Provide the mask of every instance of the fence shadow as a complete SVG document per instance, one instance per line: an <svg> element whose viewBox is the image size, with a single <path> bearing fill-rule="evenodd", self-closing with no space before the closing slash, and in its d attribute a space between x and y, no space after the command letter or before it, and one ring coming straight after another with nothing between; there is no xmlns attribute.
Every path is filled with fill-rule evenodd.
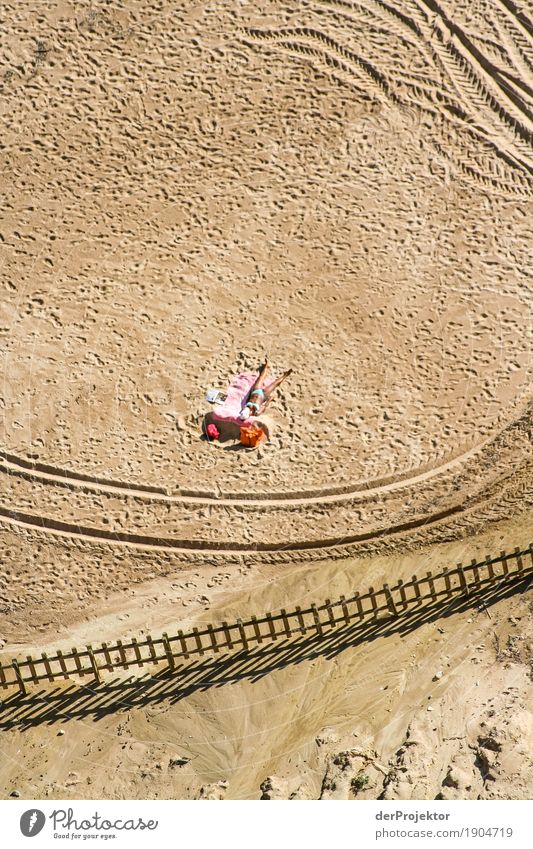
<svg viewBox="0 0 533 849"><path fill-rule="evenodd" d="M284 638L250 649L205 657L183 662L172 671L167 668L148 675L110 680L98 684L92 681L86 685L66 683L59 687L30 692L25 696L17 692L0 704L0 729L7 730L16 727L23 730L43 724L65 723L73 719L86 719L90 717L96 722L110 714L165 702L174 704L196 692L229 685L242 680L256 681L277 670L320 657L333 659L347 649L395 634L405 635L424 624L443 619L460 612L476 608L489 614L489 608L497 602L529 587L532 578L520 578L514 582L504 581L500 586L450 600L449 606L431 603L385 618L367 620L323 633Z"/></svg>

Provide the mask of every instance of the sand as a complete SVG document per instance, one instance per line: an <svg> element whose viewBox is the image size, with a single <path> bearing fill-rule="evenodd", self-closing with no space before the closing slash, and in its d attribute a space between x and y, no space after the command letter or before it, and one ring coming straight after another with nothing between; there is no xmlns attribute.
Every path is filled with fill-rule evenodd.
<svg viewBox="0 0 533 849"><path fill-rule="evenodd" d="M533 641L531 600L524 591L483 609L476 604L461 611L447 610L415 629L392 630L390 634L284 663L278 650L266 665L235 663L195 676L188 665L172 677L152 682L114 672L103 675L109 689L99 693L90 683L37 688L27 706L7 703L2 715L4 761L0 773L0 791L7 797L15 788L25 798L355 798L527 798L531 790L531 665ZM307 565L275 576L249 574L243 588L206 589L213 603L208 613L198 605L180 613L180 622L220 621L285 605L289 608L373 584L392 572L403 577L428 569L435 571L472 553L479 558L512 537L522 546L533 531L531 519L527 526L502 522L483 535L403 554ZM57 636L39 639L37 645L45 650L83 643L97 633L100 639L138 634L143 626L155 632L175 627L176 606L170 584L152 582L157 607L140 595L128 603L129 620L118 598L107 609ZM351 780L360 774L368 776L369 784L353 794ZM21 656L36 649L34 640L10 648Z"/></svg>
<svg viewBox="0 0 533 849"><path fill-rule="evenodd" d="M4 50L0 62L3 171L0 180L0 413L0 638L8 655L71 641L146 632L199 615L215 617L222 604L263 611L265 582L287 606L306 575L327 575L329 596L348 569L363 582L370 564L377 581L400 575L404 558L433 557L455 541L473 550L493 527L505 527L500 547L515 547L531 526L531 257L533 182L533 43L527 10L502 0L478 3L419 0L321 0L298 7L282 2L168 4L47 3L23 2L4 4ZM273 439L254 453L205 444L198 436L206 389L258 364L267 351L276 374L294 368L270 408L276 423ZM200 771L231 784L202 792L251 799L271 772L290 796L291 772L265 731L268 770L245 770L246 745L236 741L234 754L209 754L189 785L176 777L173 793L200 794ZM322 706L321 723L295 731L289 694L277 708L295 746L310 745L323 726L342 726L321 749L333 756L358 708ZM487 650L486 698L511 681ZM387 760L408 730L404 723L387 749L379 740L380 713L370 743ZM144 795L124 774L109 791L104 780L91 791ZM249 695L241 683L230 699L247 707L241 721L259 729L265 712L247 720ZM482 709L476 695L464 702L462 723ZM338 659L339 683L356 674L348 661ZM434 772L417 793L443 792ZM276 694L290 692L291 670L284 672ZM314 771L335 773L316 752ZM503 793L522 793L510 772ZM301 794L320 795L315 774ZM394 669L402 668L401 645L393 644ZM433 752L437 742L424 730L422 747ZM379 792L403 794L392 779ZM516 602L504 601L502 622ZM202 727L196 713L187 734ZM180 727L184 717L161 718Z"/></svg>

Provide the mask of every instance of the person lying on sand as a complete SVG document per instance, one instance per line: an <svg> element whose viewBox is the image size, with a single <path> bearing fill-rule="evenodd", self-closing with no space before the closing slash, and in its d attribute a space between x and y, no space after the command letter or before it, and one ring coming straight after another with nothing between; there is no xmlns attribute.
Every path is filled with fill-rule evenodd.
<svg viewBox="0 0 533 849"><path fill-rule="evenodd" d="M258 416L265 410L271 399L273 393L292 372L292 369L288 369L280 377L275 380L265 389L263 387L270 367L267 356L265 362L260 368L258 376L250 391L247 401L240 414L240 418L244 421L253 416Z"/></svg>

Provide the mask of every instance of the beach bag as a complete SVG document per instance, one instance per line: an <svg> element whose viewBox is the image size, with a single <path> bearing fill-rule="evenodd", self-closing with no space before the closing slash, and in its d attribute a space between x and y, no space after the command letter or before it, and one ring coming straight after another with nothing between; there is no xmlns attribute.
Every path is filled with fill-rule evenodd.
<svg viewBox="0 0 533 849"><path fill-rule="evenodd" d="M255 448L261 441L264 437L264 433L260 428L244 427L240 427L240 442L243 446Z"/></svg>

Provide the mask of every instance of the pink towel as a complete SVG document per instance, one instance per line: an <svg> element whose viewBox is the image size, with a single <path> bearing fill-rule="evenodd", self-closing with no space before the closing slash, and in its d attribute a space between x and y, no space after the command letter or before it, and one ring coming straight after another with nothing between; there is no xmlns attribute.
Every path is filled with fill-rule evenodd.
<svg viewBox="0 0 533 849"><path fill-rule="evenodd" d="M253 416L243 421L238 417L245 404L251 389L257 378L257 373L249 372L244 372L235 376L231 381L227 390L227 399L223 404L217 405L213 408L212 419L217 420L231 422L241 427L251 424L255 418ZM274 382L275 378L267 378L264 385L266 389Z"/></svg>

